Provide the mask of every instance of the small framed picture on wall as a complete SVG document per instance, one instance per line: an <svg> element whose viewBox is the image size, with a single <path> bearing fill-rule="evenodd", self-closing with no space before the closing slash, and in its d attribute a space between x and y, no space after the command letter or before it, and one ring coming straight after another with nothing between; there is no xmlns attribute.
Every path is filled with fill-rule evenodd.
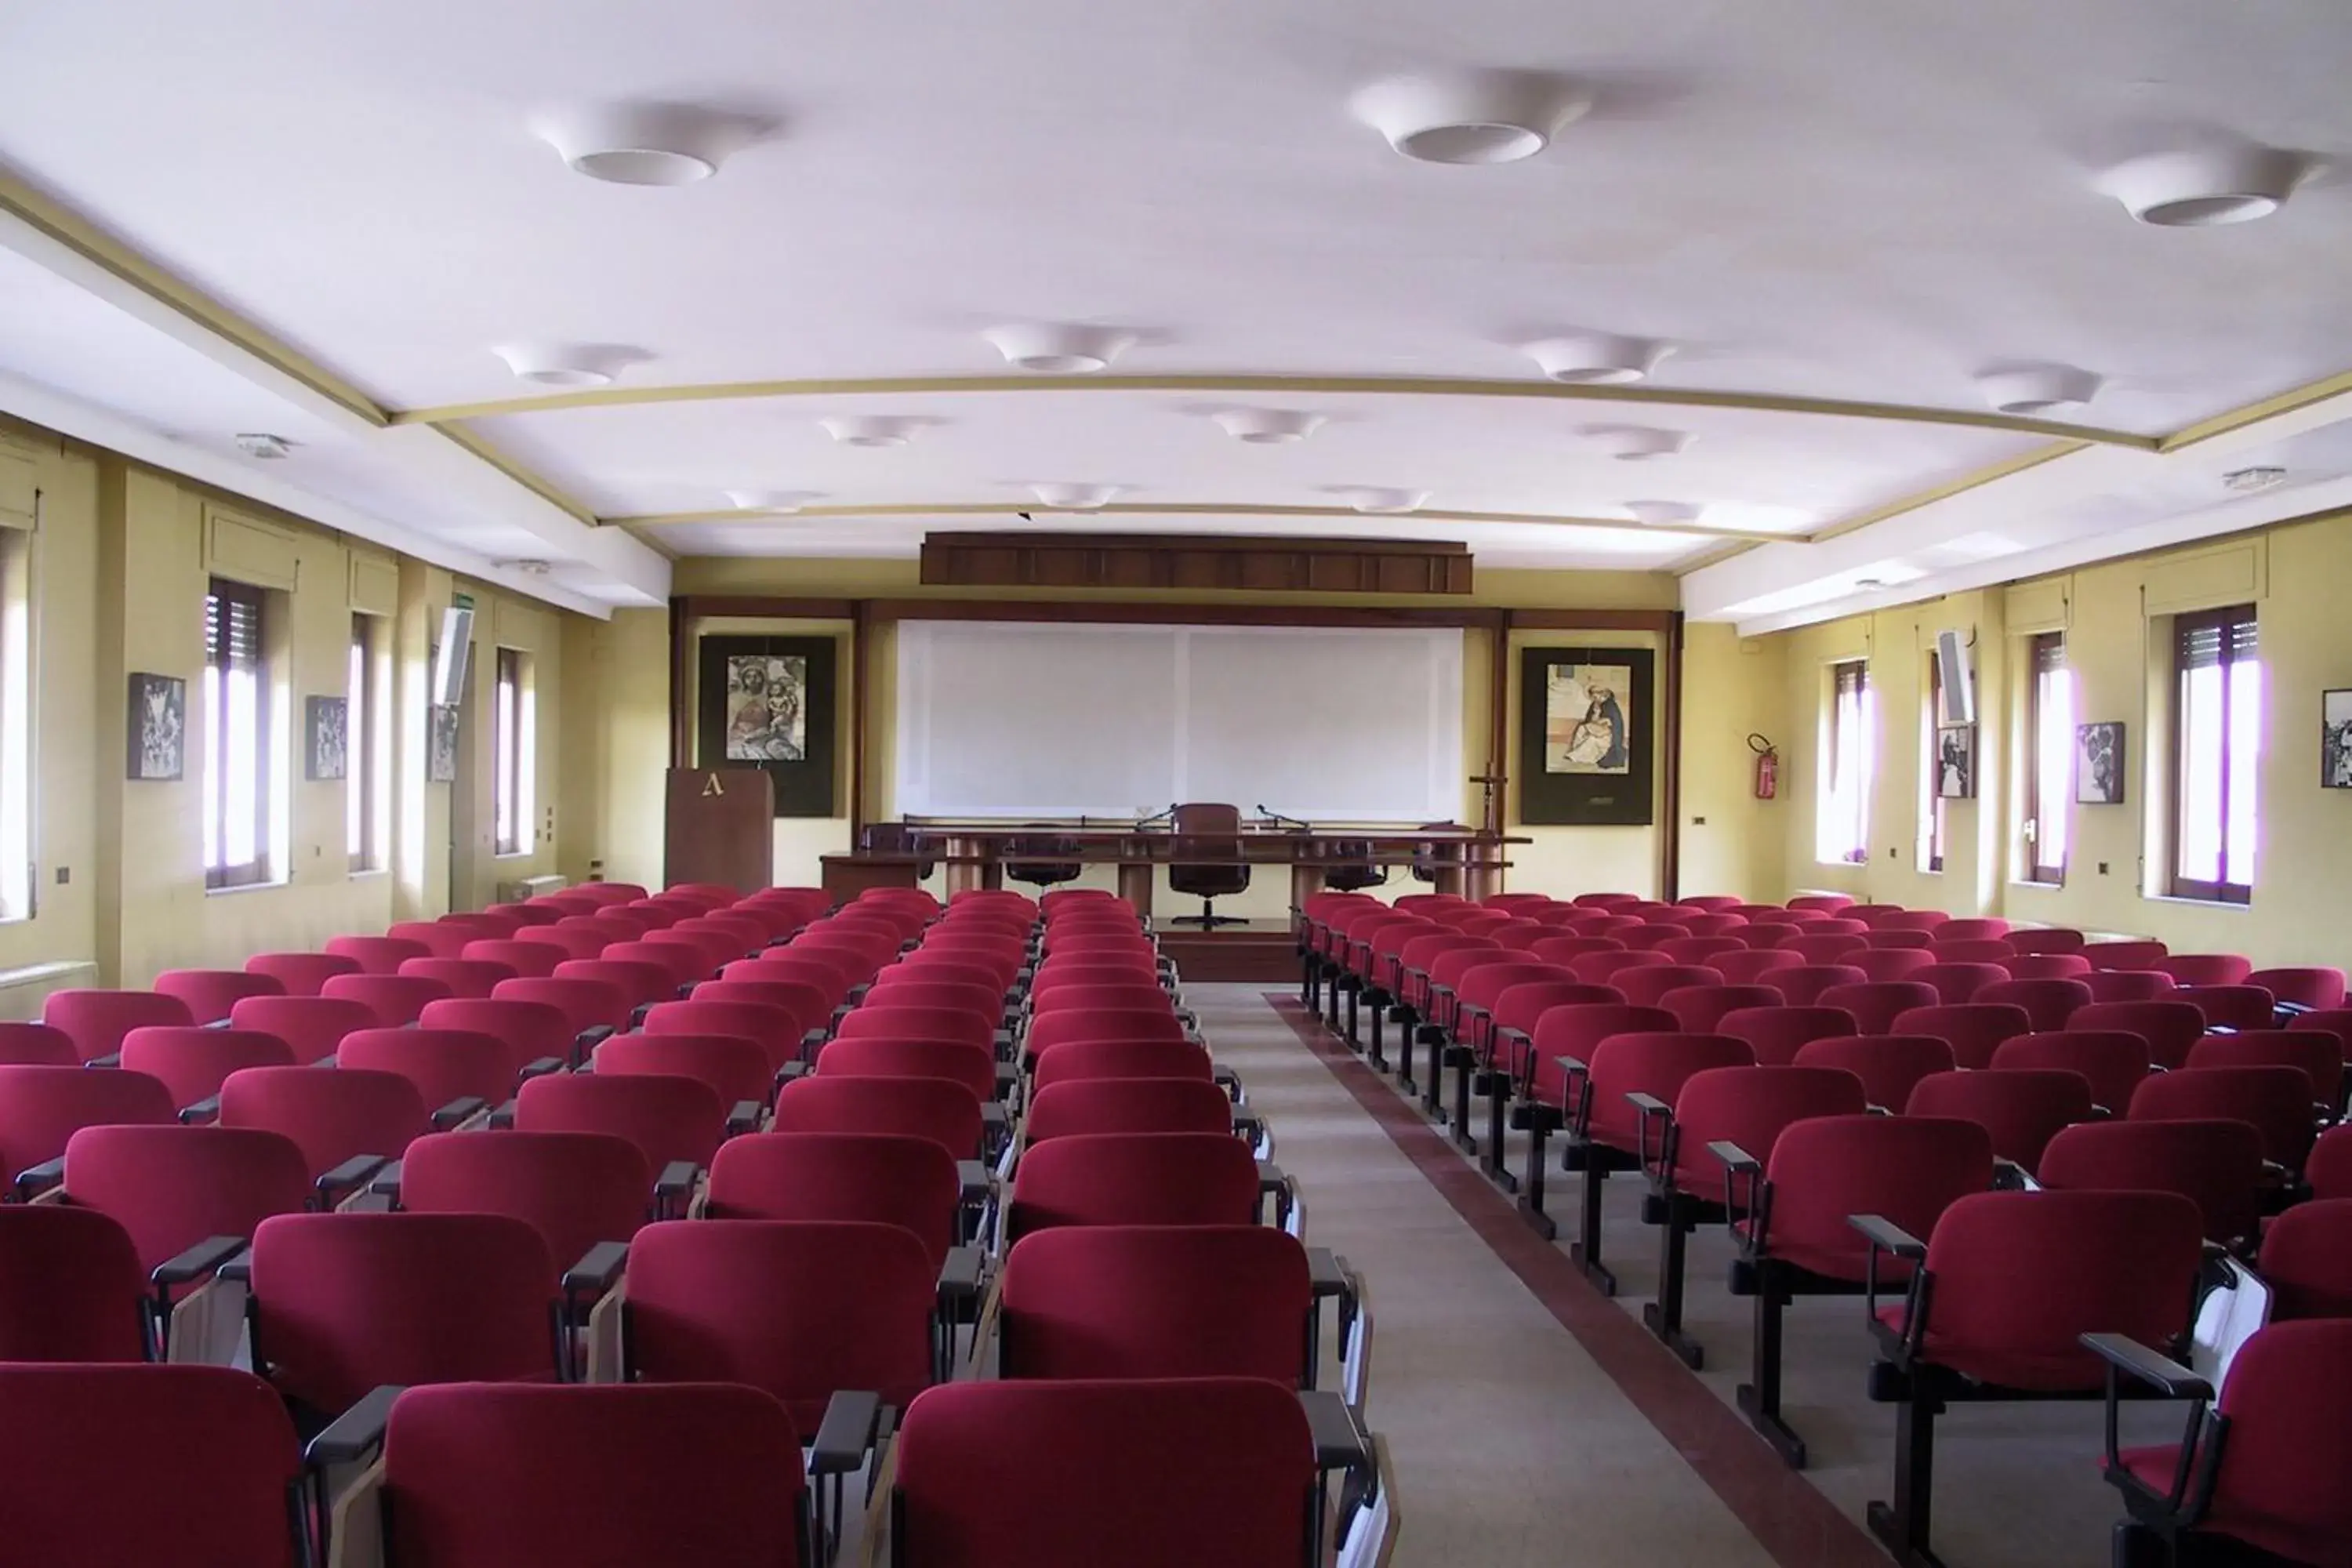
<svg viewBox="0 0 2352 1568"><path fill-rule="evenodd" d="M2125 763L2126 754L2125 725L2121 721L2083 724L2077 728L2074 796L2079 805L2123 805L2126 798Z"/></svg>
<svg viewBox="0 0 2352 1568"><path fill-rule="evenodd" d="M2352 689L2340 689L2323 691L2321 751L2323 788L2352 789Z"/></svg>
<svg viewBox="0 0 2352 1568"><path fill-rule="evenodd" d="M133 673L129 676L129 731L128 778L133 781L177 781L184 777L185 722L185 681L179 678L147 673Z"/></svg>
<svg viewBox="0 0 2352 1568"><path fill-rule="evenodd" d="M305 778L314 782L341 781L347 777L347 700L344 697L307 697L305 708Z"/></svg>
<svg viewBox="0 0 2352 1568"><path fill-rule="evenodd" d="M1944 725L1937 730L1937 795L1945 799L1973 799L1977 794L1976 731L1974 725Z"/></svg>

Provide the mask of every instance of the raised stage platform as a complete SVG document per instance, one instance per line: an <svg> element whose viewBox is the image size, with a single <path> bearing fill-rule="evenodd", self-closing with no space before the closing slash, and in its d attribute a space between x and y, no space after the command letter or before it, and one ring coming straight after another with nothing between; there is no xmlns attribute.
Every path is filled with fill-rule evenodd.
<svg viewBox="0 0 2352 1568"><path fill-rule="evenodd" d="M1173 961L1182 981L1206 983L1297 983L1300 968L1290 924L1283 920L1256 920L1220 926L1204 932L1197 927L1154 922L1161 952Z"/></svg>

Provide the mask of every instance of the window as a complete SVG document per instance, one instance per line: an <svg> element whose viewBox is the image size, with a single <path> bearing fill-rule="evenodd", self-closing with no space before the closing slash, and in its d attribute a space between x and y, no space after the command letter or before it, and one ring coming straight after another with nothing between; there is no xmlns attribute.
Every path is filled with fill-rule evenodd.
<svg viewBox="0 0 2352 1568"><path fill-rule="evenodd" d="M1925 871L1943 872L1948 815L1947 803L1939 789L1940 776L1937 743L1943 704L1940 660L1932 650L1927 654L1926 701L1922 717L1920 783L1921 863Z"/></svg>
<svg viewBox="0 0 2352 1568"><path fill-rule="evenodd" d="M206 739L203 774L203 847L207 888L251 886L269 879L270 745L268 719L268 676L264 641L264 601L260 589L215 578L205 603L206 656L202 694Z"/></svg>
<svg viewBox="0 0 2352 1568"><path fill-rule="evenodd" d="M2175 618L2175 711L2173 717L2174 813L2170 895L2240 904L2250 901L2256 839L2257 768L2262 726L2262 671L2252 605Z"/></svg>
<svg viewBox="0 0 2352 1568"><path fill-rule="evenodd" d="M32 763L31 601L28 581L29 534L0 526L0 919L21 920L33 916Z"/></svg>
<svg viewBox="0 0 2352 1568"><path fill-rule="evenodd" d="M1868 859L1870 773L1874 749L1874 697L1868 683L1866 660L1851 660L1832 665L1832 694L1822 773L1826 786L1821 794L1818 830L1818 855L1822 860L1863 863Z"/></svg>
<svg viewBox="0 0 2352 1568"><path fill-rule="evenodd" d="M533 846L531 817L533 809L535 714L529 656L518 650L500 647L496 653L493 722L495 848L499 855L526 854Z"/></svg>
<svg viewBox="0 0 2352 1568"><path fill-rule="evenodd" d="M2074 676L2066 662L2065 635L2054 632L2034 635L2028 642L2028 680L2025 721L2026 768L2023 831L2027 879L2037 883L2063 884L2066 868L2075 740Z"/></svg>
<svg viewBox="0 0 2352 1568"><path fill-rule="evenodd" d="M345 783L347 840L350 869L354 873L381 869L385 865L390 799L388 772L389 750L385 743L381 623L377 616L353 614L348 668L346 726L347 767Z"/></svg>

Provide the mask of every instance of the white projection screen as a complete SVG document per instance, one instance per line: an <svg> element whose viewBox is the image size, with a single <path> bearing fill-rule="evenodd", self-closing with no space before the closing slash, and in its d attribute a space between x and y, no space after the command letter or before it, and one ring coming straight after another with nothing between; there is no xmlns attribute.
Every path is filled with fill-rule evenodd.
<svg viewBox="0 0 2352 1568"><path fill-rule="evenodd" d="M1450 630L1153 626L908 620L898 626L895 809L900 816L1007 818L1134 817L1184 801L1220 801L1313 821L1416 823L1455 818L1462 806L1462 632Z"/></svg>

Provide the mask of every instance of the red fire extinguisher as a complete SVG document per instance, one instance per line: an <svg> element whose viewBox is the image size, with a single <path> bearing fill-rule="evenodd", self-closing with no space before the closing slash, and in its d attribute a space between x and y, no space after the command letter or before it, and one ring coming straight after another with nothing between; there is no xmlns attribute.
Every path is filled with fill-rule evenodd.
<svg viewBox="0 0 2352 1568"><path fill-rule="evenodd" d="M1748 737L1748 742L1755 756L1753 793L1756 799L1769 801L1777 798L1779 761L1776 748L1769 739L1752 731Z"/></svg>

